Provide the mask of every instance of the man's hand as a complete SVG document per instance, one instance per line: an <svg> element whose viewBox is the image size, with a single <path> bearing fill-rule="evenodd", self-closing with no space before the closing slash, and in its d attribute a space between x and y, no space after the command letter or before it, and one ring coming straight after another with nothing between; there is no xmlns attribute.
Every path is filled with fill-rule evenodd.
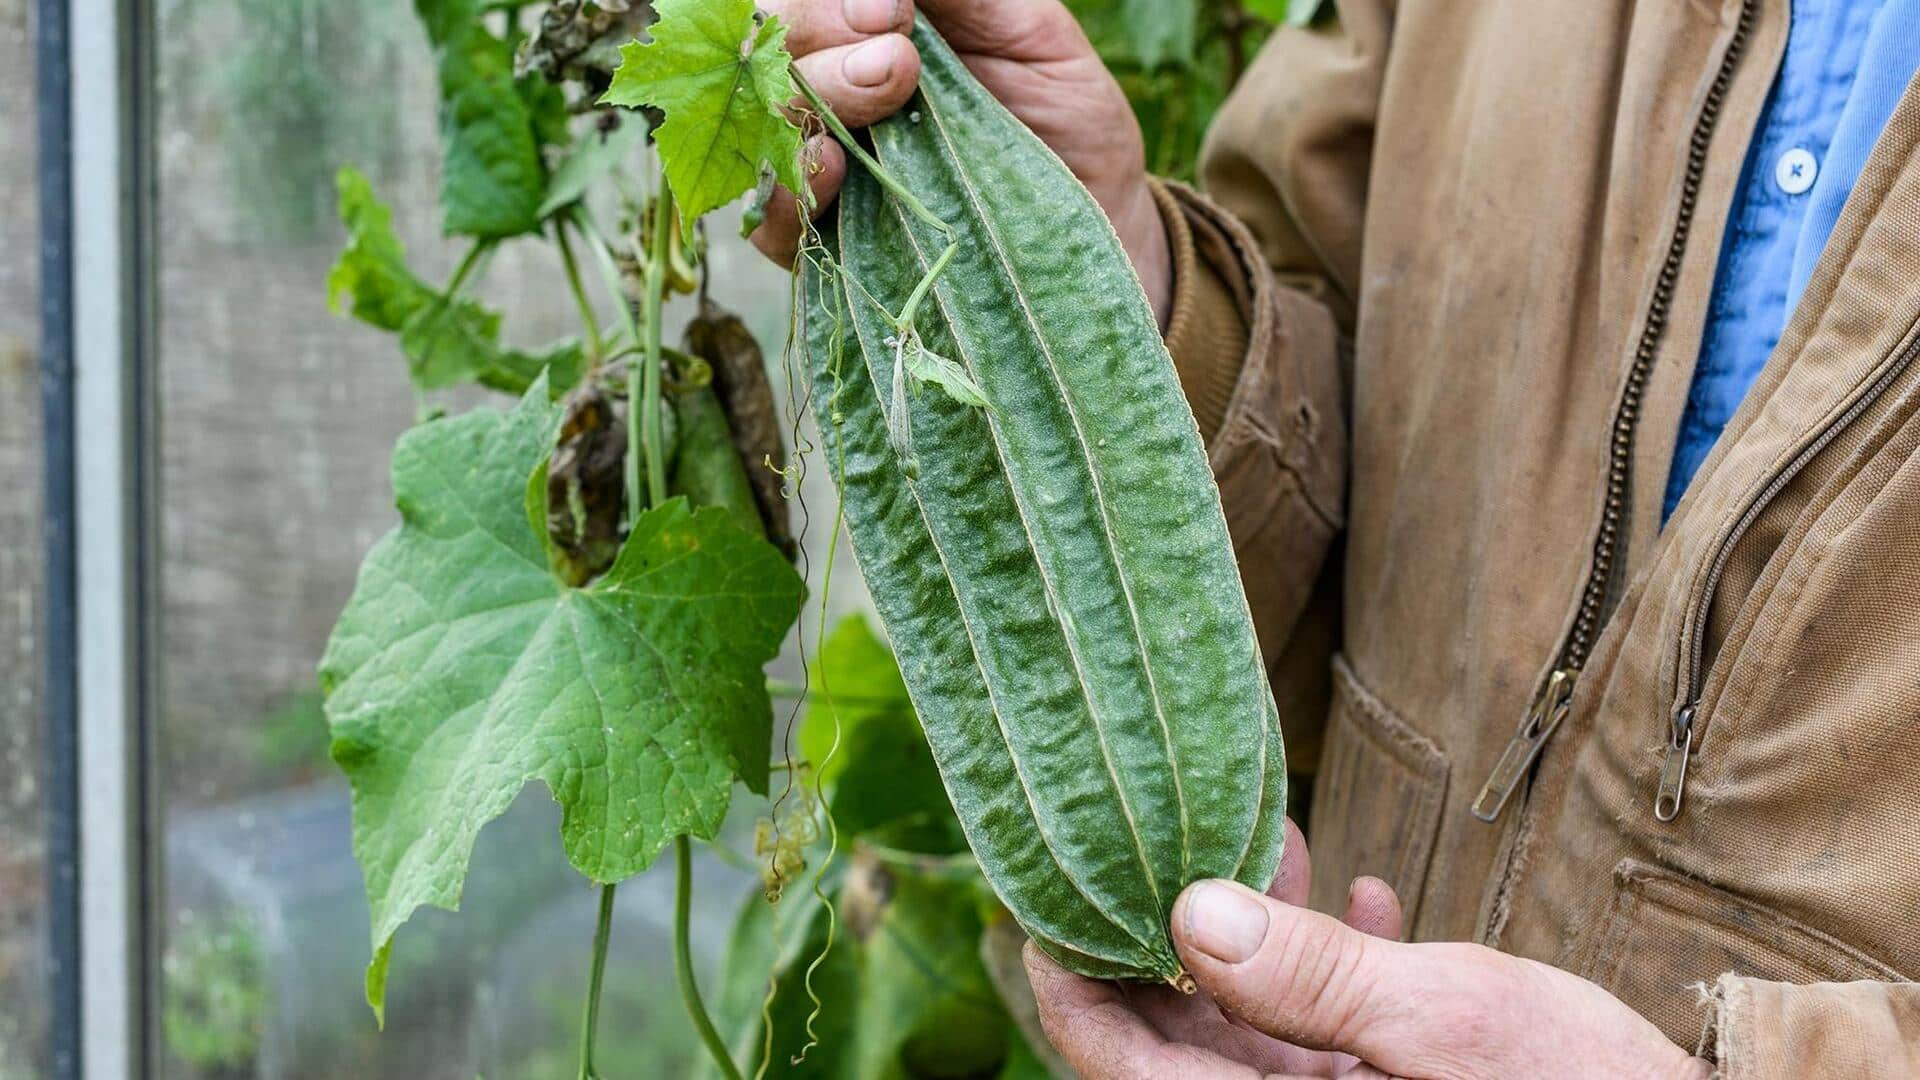
<svg viewBox="0 0 1920 1080"><path fill-rule="evenodd" d="M1139 126L1123 93L1072 16L1058 0L918 0L921 7L977 78L1056 152L1092 192L1113 223L1164 326L1170 301L1170 258L1163 223L1147 182ZM850 127L870 125L902 107L918 82L920 60L906 33L911 29L915 0L759 0L762 9L781 18L791 28L786 42L800 72ZM769 257L786 266L794 260L801 232L796 200L784 191L777 192L753 241ZM810 183L817 211L831 203L847 174L846 152L829 136L819 135L809 143Z"/></svg>
<svg viewBox="0 0 1920 1080"><path fill-rule="evenodd" d="M1202 992L1186 996L1166 987L1124 987L1082 979L1062 969L1030 943L1027 964L1048 1036L1087 1080L1251 1080L1264 1077L1433 1078L1583 1076L1705 1079L1711 1069L1666 1039L1653 1025L1595 985L1563 971L1472 944L1400 944L1398 903L1385 883L1366 877L1354 881L1343 922L1303 909L1309 869L1301 836L1289 821L1287 858L1268 896L1230 882L1208 881L1190 886L1177 901L1172 918L1176 947Z"/></svg>

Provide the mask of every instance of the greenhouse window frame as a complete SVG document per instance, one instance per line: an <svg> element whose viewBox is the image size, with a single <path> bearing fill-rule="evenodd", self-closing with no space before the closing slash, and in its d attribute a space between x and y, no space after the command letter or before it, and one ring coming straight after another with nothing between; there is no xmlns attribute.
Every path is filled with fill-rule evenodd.
<svg viewBox="0 0 1920 1080"><path fill-rule="evenodd" d="M152 743L156 419L153 403L153 18L148 0L36 0L36 20L47 568L46 632L50 1058L55 1078L117 1080L157 1075L157 826Z"/></svg>

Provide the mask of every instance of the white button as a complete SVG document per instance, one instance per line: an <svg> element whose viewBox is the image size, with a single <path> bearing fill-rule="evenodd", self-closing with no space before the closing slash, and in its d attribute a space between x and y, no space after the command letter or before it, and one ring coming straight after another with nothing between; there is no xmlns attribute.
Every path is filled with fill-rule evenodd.
<svg viewBox="0 0 1920 1080"><path fill-rule="evenodd" d="M1780 189L1790 195L1797 195L1805 192L1813 186L1818 172L1818 162L1811 152L1802 148L1793 148L1782 154L1776 165L1775 180Z"/></svg>

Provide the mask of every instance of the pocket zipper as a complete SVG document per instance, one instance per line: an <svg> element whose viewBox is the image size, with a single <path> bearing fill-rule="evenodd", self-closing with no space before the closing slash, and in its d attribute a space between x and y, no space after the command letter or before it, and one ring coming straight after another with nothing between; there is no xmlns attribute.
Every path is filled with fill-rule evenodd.
<svg viewBox="0 0 1920 1080"><path fill-rule="evenodd" d="M1771 475L1767 482L1753 497L1730 529L1716 542L1700 584L1690 599L1682 625L1677 685L1654 806L1654 817L1663 823L1677 819L1683 803L1686 777L1701 723L1700 702L1705 673L1704 643L1707 618L1733 550L1768 506L1793 479L1897 380L1920 354L1920 338L1915 338L1899 349L1849 405Z"/></svg>

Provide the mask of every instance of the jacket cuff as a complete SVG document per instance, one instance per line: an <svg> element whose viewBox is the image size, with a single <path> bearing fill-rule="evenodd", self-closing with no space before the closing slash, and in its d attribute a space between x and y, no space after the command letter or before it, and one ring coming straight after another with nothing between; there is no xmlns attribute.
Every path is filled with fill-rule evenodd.
<svg viewBox="0 0 1920 1080"><path fill-rule="evenodd" d="M1223 425L1249 349L1253 285L1243 268L1243 252L1237 251L1226 215L1185 185L1155 179L1150 183L1165 226L1173 265L1173 300L1165 337L1182 386L1205 441L1211 444Z"/></svg>
<svg viewBox="0 0 1920 1080"><path fill-rule="evenodd" d="M1707 993L1710 1011L1699 1052L1718 1061L1718 1076L1727 1080L1786 1080L1811 1076L1840 1076L1870 1080L1920 1076L1920 983L1857 982L1792 984L1724 974Z"/></svg>

